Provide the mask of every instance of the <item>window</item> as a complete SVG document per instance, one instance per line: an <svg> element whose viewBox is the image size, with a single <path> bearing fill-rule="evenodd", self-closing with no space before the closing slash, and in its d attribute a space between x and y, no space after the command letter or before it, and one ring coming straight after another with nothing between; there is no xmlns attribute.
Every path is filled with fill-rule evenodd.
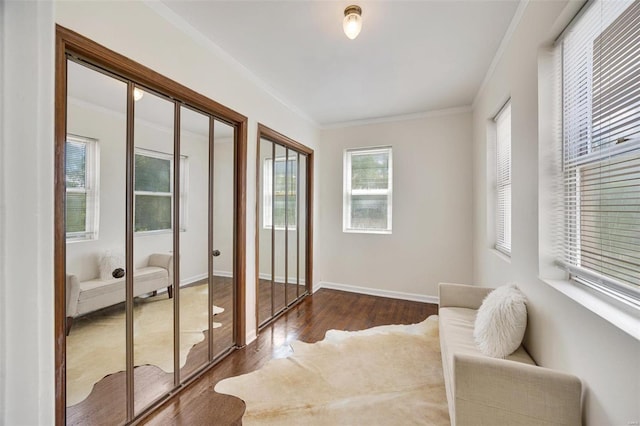
<svg viewBox="0 0 640 426"><path fill-rule="evenodd" d="M276 158L275 163L275 171L273 168L273 162L271 158L265 159L264 170L263 188L264 200L264 206L271 206L273 201L273 212L271 208L263 208L263 227L271 229L272 225L272 215L274 216L273 225L277 229L285 229L285 216L288 230L295 230L297 222L297 161L296 157L289 156L288 161L284 157Z"/></svg>
<svg viewBox="0 0 640 426"><path fill-rule="evenodd" d="M343 232L384 233L391 233L392 229L392 147L382 147L380 148L350 149L345 151L344 158L344 189Z"/></svg>
<svg viewBox="0 0 640 426"><path fill-rule="evenodd" d="M79 136L67 135L65 147L66 210L65 218L66 224L66 241L76 241L98 239L98 146L96 140Z"/></svg>
<svg viewBox="0 0 640 426"><path fill-rule="evenodd" d="M496 138L496 239L495 248L505 254L510 255L511 251L511 169L511 104L510 100L501 110L495 118Z"/></svg>
<svg viewBox="0 0 640 426"><path fill-rule="evenodd" d="M168 231L172 230L173 216L173 156L169 154L137 149L135 156L135 206L134 210L135 222L135 232ZM187 157L181 157L180 177L180 229L184 231L186 227L186 211L187 165Z"/></svg>
<svg viewBox="0 0 640 426"><path fill-rule="evenodd" d="M640 95L640 68L637 61L640 56L640 1L610 2L595 0L562 40L563 110L563 150L564 226L563 263L575 280L635 305L640 305Z"/></svg>

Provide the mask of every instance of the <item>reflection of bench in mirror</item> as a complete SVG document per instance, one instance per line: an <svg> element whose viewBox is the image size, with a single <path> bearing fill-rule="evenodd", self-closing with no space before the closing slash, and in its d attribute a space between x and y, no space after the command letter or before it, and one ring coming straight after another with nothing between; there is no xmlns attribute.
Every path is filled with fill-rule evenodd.
<svg viewBox="0 0 640 426"><path fill-rule="evenodd" d="M120 303L125 301L125 277L103 280L99 278L85 281L79 281L75 274L67 274L66 283L67 308L66 313L66 333L69 334L74 318L100 309ZM168 296L172 298L173 272L173 256L169 254L153 254L149 256L148 266L134 270L134 296L140 296L149 293L156 293L159 289L167 288Z"/></svg>

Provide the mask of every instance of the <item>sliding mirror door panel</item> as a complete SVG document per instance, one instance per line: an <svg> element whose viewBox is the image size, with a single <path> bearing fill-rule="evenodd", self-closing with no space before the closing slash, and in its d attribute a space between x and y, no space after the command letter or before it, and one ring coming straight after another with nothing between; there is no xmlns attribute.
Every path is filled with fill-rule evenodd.
<svg viewBox="0 0 640 426"><path fill-rule="evenodd" d="M235 307L235 298L234 253L235 249L234 232L234 162L235 150L234 146L235 128L221 121L216 120L214 124L213 163L213 225L212 244L213 276L212 283L213 345L212 352L215 359L230 350L236 343L234 339Z"/></svg>
<svg viewBox="0 0 640 426"><path fill-rule="evenodd" d="M298 234L299 230L298 215L298 155L294 150L286 149L285 191L285 246L284 250L287 254L285 261L285 297L287 306L291 305L298 297L297 291L298 275Z"/></svg>
<svg viewBox="0 0 640 426"><path fill-rule="evenodd" d="M181 217L180 236L180 293L179 297L180 311L179 357L180 361L180 380L183 381L209 362L208 342L209 338L209 259L208 252L209 240L208 236L209 222L209 176L210 152L209 139L210 118L206 115L183 106L180 109L180 153L181 169L180 173L182 190L179 197Z"/></svg>
<svg viewBox="0 0 640 426"><path fill-rule="evenodd" d="M307 253L306 249L307 245L307 206L308 199L307 199L308 169L307 165L308 161L308 156L303 154L298 154L297 192L298 196L297 205L297 217L298 231L296 244L297 248L296 283L296 294L298 298L307 292L307 283L306 279L307 263Z"/></svg>
<svg viewBox="0 0 640 426"><path fill-rule="evenodd" d="M258 264L259 271L258 276L257 296L258 324L262 325L274 316L274 307L272 295L272 237L274 232L271 219L272 215L271 199L272 187L272 168L274 144L270 141L265 139L261 139L259 144L258 167L257 175L258 177L258 192L259 190L257 220L259 237L258 242L259 251Z"/></svg>
<svg viewBox="0 0 640 426"><path fill-rule="evenodd" d="M137 415L153 402L174 388L174 295L174 231L174 203L178 201L174 189L174 169L177 165L174 156L174 103L149 91L137 88L142 96L134 103L134 198L133 202L134 218L134 271L126 271L133 274L133 331L134 392L135 414ZM185 179L179 179L181 185Z"/></svg>
<svg viewBox="0 0 640 426"><path fill-rule="evenodd" d="M65 145L65 162L66 290L66 416L71 423L82 423L88 413L97 416L108 416L114 423L123 423L126 419L126 382L124 372L126 365L125 324L125 290L124 279L112 276L118 268L124 268L125 251L126 133L127 83L67 59L67 135Z"/></svg>
<svg viewBox="0 0 640 426"><path fill-rule="evenodd" d="M275 151L274 160L271 164L272 172L272 191L271 204L272 216L271 220L274 231L272 235L274 241L272 254L273 260L273 266L272 287L274 303L274 309L276 315L286 308L286 269L288 260L286 254L286 232L287 226L286 222L287 216L287 201L286 187L287 185L286 148L278 144L275 144Z"/></svg>

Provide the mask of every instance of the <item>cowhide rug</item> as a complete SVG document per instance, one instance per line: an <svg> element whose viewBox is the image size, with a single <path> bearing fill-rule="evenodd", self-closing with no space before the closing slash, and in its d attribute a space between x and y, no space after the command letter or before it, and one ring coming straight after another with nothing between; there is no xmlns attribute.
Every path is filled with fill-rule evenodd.
<svg viewBox="0 0 640 426"><path fill-rule="evenodd" d="M243 425L450 425L449 420L440 353L437 316L431 316L419 324L382 326L355 332L330 330L324 340L313 344L296 341L292 344L293 354L286 358L270 360L263 368L248 374L223 380L214 387L217 392L237 396L246 402L246 412L243 418Z"/></svg>
<svg viewBox="0 0 640 426"><path fill-rule="evenodd" d="M105 311L79 318L75 323L67 339L66 357L67 361L67 407L76 404L87 398L96 383L106 376L126 369L125 348L126 337L124 307ZM144 299L136 299L134 310L134 365L154 365L169 373L173 372L173 300L164 294ZM205 338L203 331L207 329L207 285L200 285L181 289L180 298L181 313L180 322L180 364L181 368L185 365L189 351ZM214 306L213 315L224 312L223 308ZM213 328L221 328L221 323L213 322Z"/></svg>

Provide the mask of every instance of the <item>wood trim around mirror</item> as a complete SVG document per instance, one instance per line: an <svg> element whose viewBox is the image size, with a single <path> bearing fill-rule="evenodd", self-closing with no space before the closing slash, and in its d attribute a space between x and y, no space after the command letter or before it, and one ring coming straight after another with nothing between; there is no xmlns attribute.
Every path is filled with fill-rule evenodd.
<svg viewBox="0 0 640 426"><path fill-rule="evenodd" d="M54 217L54 297L55 309L54 325L55 349L55 424L62 426L66 421L66 251L65 212L65 169L65 157L67 94L67 55L71 56L99 68L196 108L235 128L234 185L234 274L236 290L234 327L235 347L245 346L246 324L246 281L246 178L247 144L247 117L184 86L69 29L56 25L55 80L55 167L54 190L55 194ZM197 377L192 377L172 393L152 407L157 408L193 382ZM135 421L149 414L150 410L145 410ZM202 369L198 376L207 371L214 363L210 363L207 368Z"/></svg>

